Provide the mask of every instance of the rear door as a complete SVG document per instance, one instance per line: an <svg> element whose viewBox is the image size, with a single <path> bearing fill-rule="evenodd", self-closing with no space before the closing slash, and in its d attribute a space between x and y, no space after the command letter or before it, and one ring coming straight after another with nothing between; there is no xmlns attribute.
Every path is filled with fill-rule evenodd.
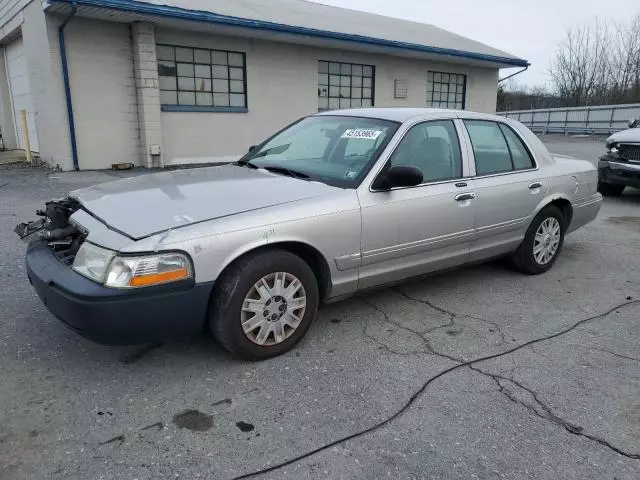
<svg viewBox="0 0 640 480"><path fill-rule="evenodd" d="M463 122L467 130L475 167L474 187L477 202L476 225L476 234L470 249L470 261L479 260L514 250L520 243L532 218L534 210L545 194L548 186L536 165L529 149L516 132L506 124L494 121L465 119Z"/></svg>
<svg viewBox="0 0 640 480"><path fill-rule="evenodd" d="M476 204L474 200L473 181L464 178L468 171L467 158L461 147L456 122L449 120L434 120L416 123L408 129L382 170L391 165L413 165L422 171L425 180L420 186L378 191L372 189L369 184L363 184L358 192L362 215L362 241L359 289L366 288L462 264L467 258L474 228Z"/></svg>

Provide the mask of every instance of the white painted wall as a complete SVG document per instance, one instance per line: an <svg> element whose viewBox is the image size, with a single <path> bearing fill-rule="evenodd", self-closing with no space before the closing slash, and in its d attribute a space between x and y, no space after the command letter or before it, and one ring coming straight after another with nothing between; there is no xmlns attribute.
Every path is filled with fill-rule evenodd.
<svg viewBox="0 0 640 480"><path fill-rule="evenodd" d="M140 147L138 127L138 114L133 59L130 36L129 25L125 24L74 18L67 26L65 32L71 89L80 169L92 169L109 168L114 163L127 163L140 164Z"/></svg>
<svg viewBox="0 0 640 480"><path fill-rule="evenodd" d="M244 51L247 55L248 113L163 112L156 117L154 112L143 111L144 118L159 118L164 161L169 165L175 158L234 157L244 153L249 145L259 142L275 130L300 117L317 111L317 60L333 60L376 65L375 106L424 106L426 101L426 77L428 69L468 74L466 108L479 111L494 111L498 76L497 70L330 49L165 29L155 27L156 42L172 44ZM109 168L112 163L129 162L141 164L144 149L141 145L130 25L74 17L67 25L66 34L80 165L82 169ZM40 1L8 0L13 6L3 18L6 2L0 3L0 42L5 28L21 29L41 157L51 165L66 169L73 168L57 34L62 17L43 13ZM395 79L408 80L408 99L393 99ZM17 7L26 5L22 13Z"/></svg>
<svg viewBox="0 0 640 480"><path fill-rule="evenodd" d="M65 100L60 59L58 47L58 26L61 21L60 17L45 16L40 1L34 0L26 6L22 13L23 21L21 28L25 51L29 81L34 110L41 159L51 166L67 170L73 168L68 125L66 115Z"/></svg>
<svg viewBox="0 0 640 480"><path fill-rule="evenodd" d="M18 146L21 149L26 149L27 133L29 138L29 146L31 151L35 152L39 152L35 121L35 114L31 94L26 59L22 37L19 37L5 46L5 55L6 67L11 99L11 105L13 109L13 117ZM22 117L22 110L26 110L27 122L27 132L23 130Z"/></svg>
<svg viewBox="0 0 640 480"><path fill-rule="evenodd" d="M300 117L317 111L317 60L327 60L362 63L376 66L375 90L375 106L426 106L426 79L428 70L468 74L466 108L482 112L495 112L498 71L455 64L444 64L405 58L316 48L232 37L207 35L189 32L156 28L156 42L185 46L242 51L246 53L247 73L248 113L165 112L161 114L165 163L170 164L181 158L236 156L245 153L248 147L263 140L277 129ZM408 99L394 99L394 79L408 80Z"/></svg>
<svg viewBox="0 0 640 480"><path fill-rule="evenodd" d="M6 73L5 54L4 48L0 48L0 130L2 137L3 144L6 149L18 149L17 139L15 132L15 127L7 72Z"/></svg>

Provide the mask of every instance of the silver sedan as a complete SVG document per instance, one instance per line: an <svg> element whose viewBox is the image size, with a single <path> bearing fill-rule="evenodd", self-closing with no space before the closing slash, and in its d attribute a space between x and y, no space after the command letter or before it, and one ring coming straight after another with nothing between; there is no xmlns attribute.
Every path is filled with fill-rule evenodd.
<svg viewBox="0 0 640 480"><path fill-rule="evenodd" d="M291 349L307 332L320 302L338 301L357 292L443 269L509 255L515 268L527 274L540 274L551 268L560 253L565 235L593 220L601 207L597 171L590 162L551 155L535 135L520 123L500 117L463 111L424 109L363 109L320 113L297 121L250 150L238 163L216 167L166 172L108 183L72 192L67 199L48 203L41 221L17 226L18 234L34 238L27 251L28 278L49 309L76 332L105 344L126 344L191 335L208 326L222 346L244 359L263 359Z"/></svg>

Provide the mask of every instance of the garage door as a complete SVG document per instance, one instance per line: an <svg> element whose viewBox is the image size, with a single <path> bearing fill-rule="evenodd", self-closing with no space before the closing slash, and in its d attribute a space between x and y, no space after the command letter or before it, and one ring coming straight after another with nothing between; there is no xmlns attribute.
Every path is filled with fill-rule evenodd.
<svg viewBox="0 0 640 480"><path fill-rule="evenodd" d="M7 73L11 92L13 109L18 140L19 145L21 149L25 149L25 137L22 130L21 115L20 110L27 110L27 119L31 148L32 151L38 152L39 150L35 126L35 122L33 105L27 73L27 66L22 37L8 44L5 48L5 53L7 65Z"/></svg>

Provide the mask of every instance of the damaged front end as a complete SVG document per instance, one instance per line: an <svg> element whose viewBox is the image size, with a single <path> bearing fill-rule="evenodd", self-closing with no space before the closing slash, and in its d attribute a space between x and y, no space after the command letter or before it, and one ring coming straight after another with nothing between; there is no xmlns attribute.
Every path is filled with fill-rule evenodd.
<svg viewBox="0 0 640 480"><path fill-rule="evenodd" d="M13 231L24 241L29 243L35 240L46 241L55 253L59 260L67 264L71 263L87 234L80 228L69 221L71 215L81 208L79 202L69 197L59 200L45 202L45 209L36 211L36 215L43 217L36 221L19 223Z"/></svg>

